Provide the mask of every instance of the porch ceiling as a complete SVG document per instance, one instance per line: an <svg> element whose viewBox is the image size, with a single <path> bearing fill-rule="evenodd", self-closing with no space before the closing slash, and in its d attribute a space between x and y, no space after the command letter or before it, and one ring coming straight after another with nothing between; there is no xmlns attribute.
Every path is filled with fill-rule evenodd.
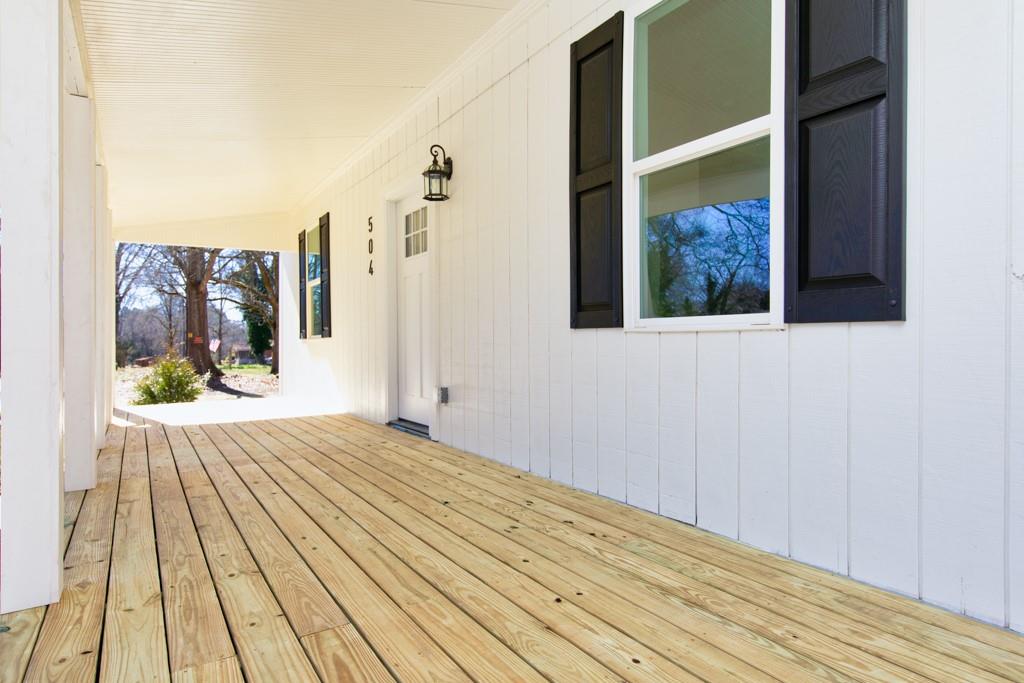
<svg viewBox="0 0 1024 683"><path fill-rule="evenodd" d="M116 225L167 223L226 216L272 213L288 210L467 48L517 1L511 0L78 0L101 135L110 176L110 199Z"/></svg>

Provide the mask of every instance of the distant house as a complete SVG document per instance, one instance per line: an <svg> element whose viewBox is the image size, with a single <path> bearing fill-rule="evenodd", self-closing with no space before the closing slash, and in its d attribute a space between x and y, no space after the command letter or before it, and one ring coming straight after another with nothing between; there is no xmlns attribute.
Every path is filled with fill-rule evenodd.
<svg viewBox="0 0 1024 683"><path fill-rule="evenodd" d="M234 345L229 356L229 361L235 365L242 365L253 364L259 362L254 355L250 346L246 345Z"/></svg>

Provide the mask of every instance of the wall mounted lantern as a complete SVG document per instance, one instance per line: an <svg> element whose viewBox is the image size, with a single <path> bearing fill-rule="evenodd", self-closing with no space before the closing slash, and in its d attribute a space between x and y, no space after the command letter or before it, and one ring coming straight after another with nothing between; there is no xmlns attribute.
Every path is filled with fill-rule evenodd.
<svg viewBox="0 0 1024 683"><path fill-rule="evenodd" d="M448 183L452 176L453 170L453 165L451 157L446 156L445 151L440 145L432 145L430 149L433 159L429 166L422 173L424 180L424 200L431 201L445 201L449 199L448 190ZM439 154L443 161L439 163Z"/></svg>

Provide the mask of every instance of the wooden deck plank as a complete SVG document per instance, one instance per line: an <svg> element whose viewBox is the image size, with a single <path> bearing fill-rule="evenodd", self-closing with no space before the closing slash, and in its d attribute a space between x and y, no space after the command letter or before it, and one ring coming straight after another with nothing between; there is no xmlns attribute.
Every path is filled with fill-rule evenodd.
<svg viewBox="0 0 1024 683"><path fill-rule="evenodd" d="M237 449L232 458L239 475L322 580L330 589L386 664L402 681L468 680L467 676L454 660L362 568L317 523L341 515L326 504L319 509L300 506L250 458L247 463ZM409 586L409 593L415 595L415 604L429 604L431 595L416 592L415 586ZM361 534L354 534L345 540L358 544Z"/></svg>
<svg viewBox="0 0 1024 683"><path fill-rule="evenodd" d="M898 632L914 639L909 641L851 617L860 615L840 615L737 574L709 564L710 558L699 561L686 557L688 571L678 572L679 563L669 567L677 577L686 577L682 583L657 570L665 568L662 563L641 564L614 552L603 540L623 531L597 520L582 518L571 510L537 497L554 487L537 486L523 493L525 476L515 478L513 484L487 477L479 478L465 461L441 459L430 462L430 455L437 455L433 449L426 453L410 444L394 450L406 456L420 456L422 464L429 464L446 480L477 483L487 495L477 498L484 505L500 506L501 495L508 504L502 511L517 510L527 516L542 512L550 516L547 520L540 519L536 526L546 533L564 538L575 536L575 546L631 571L640 570L640 574L660 585L677 591L699 589L702 581L723 593L712 597L720 604L728 606L748 600L782 615L776 638L784 638L786 633L793 630L802 634L801 646L820 633L848 646L862 649L876 656L937 680L999 680L998 675L1010 680L1019 680L1022 670L1015 656L987 645L932 630L924 624L916 624L918 630ZM755 616L752 611L732 612L731 618L740 622ZM387 439L373 427L363 434ZM363 445L379 443L370 438ZM351 432L346 432L345 438L354 438ZM525 525L530 524L520 516L519 520ZM607 514L606 519L618 519Z"/></svg>
<svg viewBox="0 0 1024 683"><path fill-rule="evenodd" d="M185 431L216 490L224 502L226 509L298 637L344 625L349 621L331 596L226 462L221 457L215 448L211 448L197 427L186 427Z"/></svg>
<svg viewBox="0 0 1024 683"><path fill-rule="evenodd" d="M65 594L57 604L0 617L12 630L0 633L0 682L26 680L316 681L539 680L786 681L811 680L1024 681L1024 637L794 562L465 453L344 414L204 427L168 427L126 416L135 427L111 427L99 457L97 488L65 495Z"/></svg>
<svg viewBox="0 0 1024 683"><path fill-rule="evenodd" d="M177 671L173 673L172 683L245 683L237 657L233 656L228 658Z"/></svg>
<svg viewBox="0 0 1024 683"><path fill-rule="evenodd" d="M453 532L511 566L515 566L556 592L573 597L583 608L614 624L707 680L766 680L770 674L789 680L813 675L820 680L848 680L838 672L688 603L582 555L564 550L553 551L551 540L538 533L521 542L514 540L523 529L515 521L482 508L469 515L450 514L467 503L459 491L473 494L464 487L455 490L390 462L386 450L377 449L363 460L357 447L329 454L353 474L346 478L359 476L424 513Z"/></svg>
<svg viewBox="0 0 1024 683"><path fill-rule="evenodd" d="M965 675L978 680L987 680L983 674L936 654L922 657L912 646L899 651L900 646L859 628L853 637L846 637L849 626L818 622L808 627L793 619L780 617L780 610L792 612L800 608L769 601L746 601L744 596L725 592L694 581L681 580L661 567L644 564L629 553L573 527L543 519L526 509L504 506L484 494L473 502L455 502L451 507L496 529L504 525L509 537L520 537L522 543L542 553L553 562L561 562L578 570L583 569L609 589L621 592L637 587L636 579L644 580L649 597L658 597L653 609L671 619L671 611L690 605L698 606L737 626L744 626L782 646L787 645L821 662L829 661L849 675L862 680L900 679L909 674L885 663L889 661L937 680L960 681ZM867 657L856 650L865 641L871 641L874 656ZM426 475L419 473L405 481L423 481ZM768 669L778 676L781 672L777 669ZM502 517L493 517L497 509ZM552 540L562 542L553 547ZM888 645L889 651L877 646ZM931 656L940 661L932 663Z"/></svg>
<svg viewBox="0 0 1024 683"><path fill-rule="evenodd" d="M63 552L66 554L75 524L87 491L83 490L77 491L65 492L64 497L63 542Z"/></svg>
<svg viewBox="0 0 1024 683"><path fill-rule="evenodd" d="M387 539L387 547L352 518L348 507L337 508L319 486L332 481L302 459L275 448L277 454L271 462L262 457L261 462L301 505L310 510L325 509L315 517L338 544L347 549L404 609L427 627L438 622L439 609L449 613L445 621L463 626L432 633L473 674L486 673L487 662L477 662L480 651L505 657L510 650L544 674L557 661L564 676L579 680L618 680L610 671L557 635L548 631L542 622L531 617L508 601L492 593L471 577L465 577L466 584L457 588L462 592L457 598L437 584L436 573L425 566L434 556L429 552L417 554L414 563L418 572L433 576L434 580L430 581L410 569L408 557L404 563L391 538ZM446 607L449 599L462 606L476 621ZM515 679L535 680L536 672L523 668ZM480 630L481 621L489 626L490 636ZM288 459L289 466L274 461L278 457Z"/></svg>
<svg viewBox="0 0 1024 683"><path fill-rule="evenodd" d="M182 484L235 646L247 681L319 681L317 675L269 586L265 580L183 430L176 427L164 427Z"/></svg>
<svg viewBox="0 0 1024 683"><path fill-rule="evenodd" d="M128 427L127 431L115 519L106 610L100 662L100 682L132 680L147 681L169 681L170 677L149 477L149 466L144 425Z"/></svg>
<svg viewBox="0 0 1024 683"><path fill-rule="evenodd" d="M0 633L0 683L17 683L22 681L32 655L46 610L46 607L36 607L0 615L0 626L6 627L6 631Z"/></svg>
<svg viewBox="0 0 1024 683"><path fill-rule="evenodd" d="M347 508L339 509L310 481L301 477L317 473L304 467L307 463L293 456L290 469L274 452L287 459L289 455L276 447L272 453L239 429L232 434L274 479L301 505L313 511L316 520L404 610L426 628L435 623L447 623L445 631L434 629L431 634L471 676L491 680L544 680L527 662L542 671L545 662L555 658L578 667L577 675L597 681L612 675L578 650L545 630L543 624L525 615L469 577L460 586L462 593L456 598L441 586L424 578L424 564L431 559L429 554L419 554L415 570L394 551L390 542L387 547L352 519ZM466 604L479 605L476 611L465 608ZM481 619L480 612L487 612L491 618Z"/></svg>
<svg viewBox="0 0 1024 683"><path fill-rule="evenodd" d="M595 519L613 519L645 540L685 552L701 552L710 564L722 563L740 568L794 595L836 606L848 606L884 627L916 633L925 623L947 632L951 642L968 649L976 646L971 643L986 644L1024 658L1024 639L1017 633L969 618L835 574L727 539L690 525L686 525L637 508L622 506L613 501L530 475L518 469L433 442L428 442L403 434L390 435L394 430L348 415L328 416L340 428L356 428L372 434L377 438L386 438L471 468L480 468L490 477L523 485L524 494L538 494ZM977 648L977 656L983 660L993 654L991 650Z"/></svg>
<svg viewBox="0 0 1024 683"><path fill-rule="evenodd" d="M359 524L378 538L386 538L389 548L407 562L415 563L420 572L443 590L451 591L454 599L462 599L466 609L476 608L479 603L458 594L474 584L472 577L477 577L482 586L486 604L512 603L618 675L627 679L636 678L671 681L699 680L689 672L615 627L597 618L577 605L570 596L561 596L549 590L526 575L476 550L472 546L416 511L387 495L377 504L390 507L402 522L396 522L333 478L323 476L323 468L334 465L323 456L307 448L298 452L314 466L310 471L325 483L324 492ZM476 619L496 630L504 625L484 612L474 613Z"/></svg>
<svg viewBox="0 0 1024 683"><path fill-rule="evenodd" d="M65 553L64 570L65 587L60 601L46 608L41 630L25 676L25 681L80 680L95 680L99 664L99 651L107 589L125 436L124 429L108 433L108 443L97 458L97 487L86 492Z"/></svg>
<svg viewBox="0 0 1024 683"><path fill-rule="evenodd" d="M342 626L305 636L302 640L323 681L379 683L389 683L396 680L387 669L351 623Z"/></svg>
<svg viewBox="0 0 1024 683"><path fill-rule="evenodd" d="M0 683L22 680L26 670L46 611L46 607L38 607L11 613L0 615L0 627L5 627L0 633ZM86 491L72 491L64 493L64 552L66 552Z"/></svg>
<svg viewBox="0 0 1024 683"><path fill-rule="evenodd" d="M172 676L183 670L202 670L206 666L234 657L235 652L206 561L162 426L147 420L146 437L149 457L153 507L170 665Z"/></svg>

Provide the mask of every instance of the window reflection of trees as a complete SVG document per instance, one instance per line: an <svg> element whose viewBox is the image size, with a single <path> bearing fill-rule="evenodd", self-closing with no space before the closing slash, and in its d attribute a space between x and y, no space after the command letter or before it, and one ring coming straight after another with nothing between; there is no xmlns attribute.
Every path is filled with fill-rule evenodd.
<svg viewBox="0 0 1024 683"><path fill-rule="evenodd" d="M769 311L769 280L770 234L769 199L767 197L705 206L652 217L647 220L647 266L650 298L644 317L671 317L755 313Z"/></svg>

